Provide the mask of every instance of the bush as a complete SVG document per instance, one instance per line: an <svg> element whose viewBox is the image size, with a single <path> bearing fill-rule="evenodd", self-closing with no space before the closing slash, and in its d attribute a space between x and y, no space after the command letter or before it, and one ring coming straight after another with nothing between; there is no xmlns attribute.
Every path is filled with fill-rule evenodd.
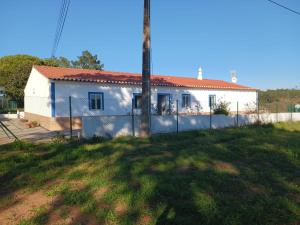
<svg viewBox="0 0 300 225"><path fill-rule="evenodd" d="M222 114L227 116L228 114L229 116L229 103L228 103L224 101L220 101L215 107L214 110L214 114Z"/></svg>

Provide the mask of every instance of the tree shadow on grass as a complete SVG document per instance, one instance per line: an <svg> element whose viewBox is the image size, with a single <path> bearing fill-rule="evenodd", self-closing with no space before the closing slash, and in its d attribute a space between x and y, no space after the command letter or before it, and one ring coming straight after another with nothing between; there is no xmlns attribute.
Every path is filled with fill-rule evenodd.
<svg viewBox="0 0 300 225"><path fill-rule="evenodd" d="M211 133L203 132L186 133L178 136L164 135L150 139L150 146L122 155L115 163L121 167L111 182L119 182L123 178L124 194L132 193L136 196L132 202L133 205L142 202L146 203L148 208L157 224L292 224L299 221L299 186L300 169L298 153L299 153L299 132L289 132L271 127L264 127L259 130L251 128L247 128L238 131L233 129L215 131ZM138 183L140 188L136 190L129 188L131 183ZM137 209L141 216L148 209ZM147 190L150 185L152 190Z"/></svg>
<svg viewBox="0 0 300 225"><path fill-rule="evenodd" d="M9 156L5 159L17 162L15 166L11 166L0 178L7 183L6 188L8 192L32 185L37 189L46 187L47 183L62 177L66 183L75 180L87 183L82 189L74 190L70 187L59 190L56 194L63 199L61 207L65 205L80 206L80 212L77 216L81 222L82 214L95 216L100 223L113 222L117 224L270 224L295 224L300 220L299 215L299 184L300 170L299 157L300 133L296 131L292 132L270 126L182 133L178 135L158 135L148 139L132 138L121 138L110 141L106 140L101 143L73 143L54 145L45 145L42 150L37 150L37 145L28 151L36 154L32 158ZM59 207L54 204L43 213L46 222L54 212ZM75 169L87 162L89 167L82 169ZM104 188L105 192L101 193L101 197L95 194ZM41 177L32 175L40 172ZM18 151L23 150L25 146L21 146ZM31 177L30 181L26 180Z"/></svg>

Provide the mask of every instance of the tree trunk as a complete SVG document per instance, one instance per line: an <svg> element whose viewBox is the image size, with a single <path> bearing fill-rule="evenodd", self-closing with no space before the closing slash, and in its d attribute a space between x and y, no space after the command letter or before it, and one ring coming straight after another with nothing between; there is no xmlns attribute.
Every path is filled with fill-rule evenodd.
<svg viewBox="0 0 300 225"><path fill-rule="evenodd" d="M151 46L150 39L150 0L144 0L144 16L143 49L143 60L142 83L142 106L141 129L141 136L146 137L150 135L151 113L151 82L150 78L151 70L151 57L150 44Z"/></svg>

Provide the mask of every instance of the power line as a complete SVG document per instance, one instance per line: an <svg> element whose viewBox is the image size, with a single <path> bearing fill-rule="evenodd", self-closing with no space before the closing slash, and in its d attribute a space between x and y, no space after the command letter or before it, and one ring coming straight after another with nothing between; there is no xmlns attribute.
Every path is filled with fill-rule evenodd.
<svg viewBox="0 0 300 225"><path fill-rule="evenodd" d="M62 0L62 4L61 7L57 24L56 32L55 33L55 37L53 45L52 52L51 56L54 57L60 41L62 33L65 23L65 22L67 15L70 3L71 0Z"/></svg>
<svg viewBox="0 0 300 225"><path fill-rule="evenodd" d="M56 30L55 35L52 51L52 52L51 56L54 57L56 48L57 41L58 39L58 35L60 32L62 21L63 15L65 10L66 2L67 1L63 0L61 6L60 12L58 18Z"/></svg>
<svg viewBox="0 0 300 225"><path fill-rule="evenodd" d="M272 0L266 0L274 4L287 10L300 16L300 12L299 12L288 7L278 3Z"/></svg>
<svg viewBox="0 0 300 225"><path fill-rule="evenodd" d="M62 21L61 29L59 34L56 48L57 48L61 37L62 33L65 23L65 22L67 15L70 3L70 0L68 0L66 7L65 13Z"/></svg>

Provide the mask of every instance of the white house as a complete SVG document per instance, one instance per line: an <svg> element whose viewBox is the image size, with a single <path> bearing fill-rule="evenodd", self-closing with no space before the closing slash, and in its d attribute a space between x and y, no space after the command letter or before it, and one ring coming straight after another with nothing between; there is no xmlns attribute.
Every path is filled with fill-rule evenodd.
<svg viewBox="0 0 300 225"><path fill-rule="evenodd" d="M81 118L85 116L118 115L129 115L132 110L132 104L135 113L138 113L141 105L141 75L129 73L55 67L39 66L33 66L32 70L25 88L25 97L24 101L25 105L25 117L30 121L37 121L43 126L50 130L59 130L67 128L69 124L70 107L69 98L71 95L71 105L73 120L73 125L76 129L81 127ZM232 82L228 82L217 80L202 79L202 70L199 70L198 78L153 75L151 79L152 88L151 92L152 112L163 115L174 111L178 100L179 114L196 113L208 113L213 106L220 101L228 102L231 111L236 111L238 102L240 112L247 110L249 106L255 107L257 98L257 91L256 89L236 84L237 80L235 74L232 78Z"/></svg>

